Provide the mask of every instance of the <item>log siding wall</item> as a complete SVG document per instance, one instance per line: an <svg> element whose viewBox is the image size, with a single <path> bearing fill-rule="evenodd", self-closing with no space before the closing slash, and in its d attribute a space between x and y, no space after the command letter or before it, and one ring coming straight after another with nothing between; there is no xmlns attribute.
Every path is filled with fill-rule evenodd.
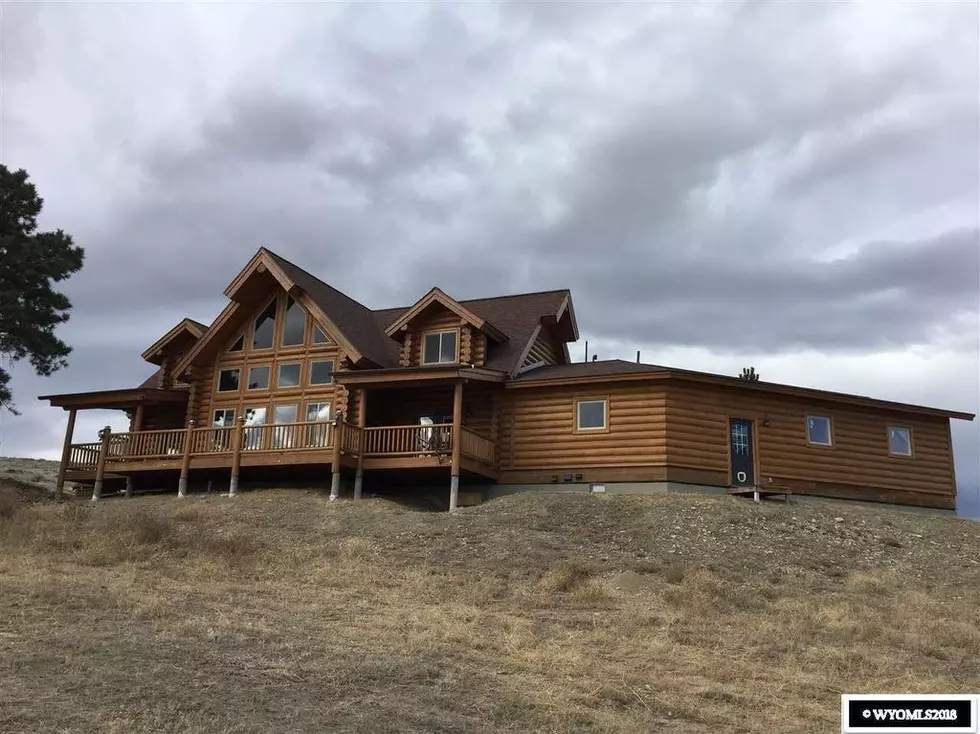
<svg viewBox="0 0 980 734"><path fill-rule="evenodd" d="M508 390L501 397L497 428L502 483L534 483L554 481L554 476L581 475L576 481L615 482L672 481L719 486L729 486L729 417L754 419L757 481L761 488L844 498L874 500L943 508L955 508L955 487L947 419L783 396L752 393L734 388L666 383L630 386L615 384ZM607 398L608 402L608 431L576 433L576 400ZM822 415L833 419L833 447L820 447L807 443L805 416ZM887 427L904 427L912 431L913 457L891 455L888 448Z"/></svg>
<svg viewBox="0 0 980 734"><path fill-rule="evenodd" d="M576 387L541 388L506 391L501 401L498 431L501 470L567 470L591 467L665 466L666 462L666 395L664 389L645 386L595 385L587 391ZM576 432L576 400L608 399L608 430L593 433Z"/></svg>
<svg viewBox="0 0 980 734"><path fill-rule="evenodd" d="M669 385L667 400L667 455L669 465L695 467L717 472L728 482L729 470L728 421L730 416L755 420L757 477L760 486L854 498L880 499L941 507L955 507L955 491L948 434L948 419L842 405L836 403L751 393L729 387ZM830 448L807 443L806 415L818 415L831 417L833 442ZM911 429L913 457L890 455L886 429L891 426Z"/></svg>

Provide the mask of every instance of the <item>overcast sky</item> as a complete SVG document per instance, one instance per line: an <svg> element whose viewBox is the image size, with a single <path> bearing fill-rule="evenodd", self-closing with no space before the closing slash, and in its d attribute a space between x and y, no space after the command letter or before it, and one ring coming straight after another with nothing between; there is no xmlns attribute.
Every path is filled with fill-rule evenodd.
<svg viewBox="0 0 980 734"><path fill-rule="evenodd" d="M373 308L409 304L435 284L459 299L530 290L571 287L582 334L601 358L622 357L733 374L753 364L765 379L974 412L980 408L980 20L976 3L677 3L645 4L175 4L3 3L2 12L2 93L0 163L27 170L45 201L41 227L66 229L87 252L86 268L65 287L74 303L72 320L60 333L75 348L70 368L41 381L25 362L15 366L13 386L22 417L4 416L1 454L58 457L66 416L35 401L38 394L134 386L153 371L139 353L185 315L209 323L223 306L221 291L259 246L266 245ZM953 424L960 490L980 508L978 422ZM80 414L76 440L92 440L99 425L124 426L121 414Z"/></svg>

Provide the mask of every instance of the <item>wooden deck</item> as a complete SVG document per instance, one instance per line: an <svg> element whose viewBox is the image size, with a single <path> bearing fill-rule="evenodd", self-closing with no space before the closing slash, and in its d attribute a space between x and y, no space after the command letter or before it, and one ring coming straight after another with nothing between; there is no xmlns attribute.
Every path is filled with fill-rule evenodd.
<svg viewBox="0 0 980 734"><path fill-rule="evenodd" d="M74 444L70 446L66 468L69 478L77 480L97 474L102 456L104 476L123 476L141 472L181 469L184 464L191 470L230 467L237 461L241 467L266 467L296 465L315 465L329 468L338 457L341 466L354 467L360 462L363 469L405 469L450 466L453 446L453 428L451 424L369 427L316 422L270 425L173 429L108 434L101 442ZM460 431L460 468L489 477L496 476L496 447L492 441L464 426ZM339 439L339 452L335 443Z"/></svg>

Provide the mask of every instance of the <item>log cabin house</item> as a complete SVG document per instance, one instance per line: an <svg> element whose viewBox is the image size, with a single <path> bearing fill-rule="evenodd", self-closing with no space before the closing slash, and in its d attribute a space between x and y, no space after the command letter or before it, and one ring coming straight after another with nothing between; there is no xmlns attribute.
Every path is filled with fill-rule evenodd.
<svg viewBox="0 0 980 734"><path fill-rule="evenodd" d="M237 491L240 477L289 469L311 482L330 483L333 498L343 489L357 497L373 482L398 482L412 474L447 488L450 510L457 506L460 483L477 488L520 489L564 484L587 490L641 490L674 484L798 493L953 509L957 500L949 419L973 420L974 415L844 394L620 360L571 362L568 346L580 338L570 291L562 290L459 301L435 287L410 307L371 310L273 252L262 247L226 288L227 306L209 326L186 318L148 347L141 357L158 369L138 388L40 397L69 414L58 481L59 494L66 480L92 484L95 499L109 482L124 488L177 486L180 497L207 478ZM129 414L130 431L115 434L107 427L96 442L72 443L77 410L114 408Z"/></svg>

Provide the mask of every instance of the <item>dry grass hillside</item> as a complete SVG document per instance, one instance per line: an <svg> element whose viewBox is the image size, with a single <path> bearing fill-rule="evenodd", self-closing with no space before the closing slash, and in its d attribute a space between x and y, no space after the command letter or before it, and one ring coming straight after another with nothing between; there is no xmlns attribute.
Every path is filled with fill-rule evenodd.
<svg viewBox="0 0 980 734"><path fill-rule="evenodd" d="M714 496L517 495L450 514L418 511L377 499L331 503L315 492L270 489L239 496L159 496L32 504L8 493L0 531L0 732L667 732L825 732L839 730L839 692L873 691L980 691L980 524L930 514L853 505L760 503Z"/></svg>

